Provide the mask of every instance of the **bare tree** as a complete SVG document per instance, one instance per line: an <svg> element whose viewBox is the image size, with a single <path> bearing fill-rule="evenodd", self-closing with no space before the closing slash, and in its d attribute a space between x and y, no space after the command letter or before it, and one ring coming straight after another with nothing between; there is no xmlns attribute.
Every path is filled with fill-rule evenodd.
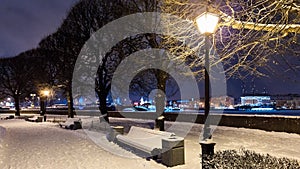
<svg viewBox="0 0 300 169"><path fill-rule="evenodd" d="M131 54L137 51L153 47L159 47L157 46L151 46L150 41L147 37L152 36L152 35L147 34L149 35L137 35L134 37L130 37L123 40L113 47L110 52L107 53L104 58L100 61L100 65L97 72L96 83L96 92L99 98L100 104L100 109L102 114L107 114L106 105L106 99L111 89L112 82L113 76L116 76L115 72L118 66L121 62L123 60ZM148 84L144 83L138 85L143 85L143 88L149 88L152 83ZM105 120L108 121L108 117L106 115ZM124 78L126 78L126 75L124 75ZM138 60L137 58L137 62L138 64ZM142 77L144 74L143 75L140 74ZM136 82L138 81L134 81L132 82ZM126 90L125 86L124 90Z"/></svg>
<svg viewBox="0 0 300 169"><path fill-rule="evenodd" d="M116 0L114 1L81 1L76 8L80 9L72 13L77 17L72 21L81 26L80 27L80 30L76 32L83 32L89 37L93 33L99 29L106 24L119 18L133 13L140 12L152 11L156 9L158 2L154 0L130 1L126 1ZM107 114L106 103L106 99L110 91L111 87L111 82L113 74L117 67L120 62L127 56L139 49L143 49L149 47L149 42L148 44L142 39L147 36L141 36L131 37L125 40L114 46L112 50L106 54L104 54L104 57L99 60L100 55L97 51L97 45L106 45L102 40L106 38L114 38L114 35L105 34L105 37L96 37L93 43L96 48L86 49L85 55L89 56L86 60L99 63L98 67L93 69L97 69L96 86L95 91L99 99L100 103L100 108L101 114L105 115ZM84 66L83 66L78 69L84 69ZM108 117L106 116L106 120L108 121ZM130 42L131 39L135 42ZM77 90L83 90L82 88ZM96 60L90 59L95 58ZM80 78L76 80L80 80Z"/></svg>
<svg viewBox="0 0 300 169"><path fill-rule="evenodd" d="M34 82L35 68L34 63L36 62L35 58L31 56L31 51L27 51L29 52L22 53L19 55L13 58L1 59L0 62L1 66L0 67L0 89L1 87L0 94L3 96L8 96L14 98L16 112L15 113L16 116L20 116L20 99L25 97L29 95L29 93L35 90L34 86Z"/></svg>
<svg viewBox="0 0 300 169"><path fill-rule="evenodd" d="M72 87L72 77L76 60L84 43L90 38L91 34L107 23L115 18L114 15L119 12L118 10L110 16L109 14L113 9L113 3L106 1L97 1L81 0L71 9L67 17L62 24L60 28L54 33L48 36L40 42L39 47L43 52L44 50L49 57L55 58L53 63L58 71L58 80L56 84L65 90L66 96L68 103L68 107L69 117L74 117Z"/></svg>
<svg viewBox="0 0 300 169"><path fill-rule="evenodd" d="M285 72L286 70L299 71L299 60L297 57L300 51L299 43L300 23L299 17L300 7L299 1L272 0L251 0L247 1L237 0L209 0L205 1L183 0L164 0L162 11L168 13L176 15L183 19L190 21L191 25L185 25L183 30L168 30L171 31L180 31L182 32L191 30L195 25L194 21L196 17L206 10L218 14L221 18L218 29L213 38L215 54L219 54L220 58L211 58L211 66L222 63L228 77L235 76L242 79L250 75L261 76L268 76L268 73L276 73L274 67ZM204 61L204 57L198 57L194 56L195 61L190 63L191 67L195 67L203 65ZM177 55L184 60L190 56L196 54L191 50L186 50ZM204 41L202 36L195 40L195 45L200 50L204 45ZM174 54L186 46L179 45L172 48ZM164 41L168 44L173 43L174 39L168 38ZM194 32L182 33L191 37L195 37ZM168 23L167 27L175 24L179 25L182 23Z"/></svg>
<svg viewBox="0 0 300 169"><path fill-rule="evenodd" d="M156 69L148 69L138 73L132 80L129 87L130 92L129 92L132 96L133 98L130 100L138 100L142 97L149 99L150 99L149 96L153 90L158 89L158 84L160 84L156 81L160 78L158 76L162 75L161 74L165 76L166 80L165 91L164 90L166 97L167 100L171 98L179 95L179 87L177 83L176 85L176 80L174 79L167 73L162 70Z"/></svg>
<svg viewBox="0 0 300 169"><path fill-rule="evenodd" d="M47 84L53 86L58 86L64 90L65 92L68 103L68 113L69 117L74 117L73 105L72 88L72 74L76 60L77 50L80 50L79 45L80 41L77 41L71 37L68 37L68 32L59 31L49 36L40 42L39 47L40 52L42 57L49 58L51 59L46 59L45 65L46 70L45 75L49 76ZM54 80L49 80L52 79Z"/></svg>

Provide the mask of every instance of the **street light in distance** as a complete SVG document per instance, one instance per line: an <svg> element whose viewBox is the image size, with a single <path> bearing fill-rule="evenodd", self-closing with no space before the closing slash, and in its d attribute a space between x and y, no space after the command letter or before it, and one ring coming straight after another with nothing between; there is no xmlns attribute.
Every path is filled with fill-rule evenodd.
<svg viewBox="0 0 300 169"><path fill-rule="evenodd" d="M48 90L43 90L42 93L45 97L48 97L50 93L50 91Z"/></svg>
<svg viewBox="0 0 300 169"><path fill-rule="evenodd" d="M45 117L46 111L46 104L47 98L50 94L50 91L46 89L41 91L40 103L40 107L41 115L44 116L44 121L46 121L46 115Z"/></svg>

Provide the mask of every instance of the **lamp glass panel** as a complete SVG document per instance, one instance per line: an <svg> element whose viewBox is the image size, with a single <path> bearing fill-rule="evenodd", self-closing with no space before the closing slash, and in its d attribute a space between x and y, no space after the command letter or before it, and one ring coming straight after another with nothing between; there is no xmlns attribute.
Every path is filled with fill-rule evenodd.
<svg viewBox="0 0 300 169"><path fill-rule="evenodd" d="M204 13L196 18L196 22L199 30L200 32L200 33L204 34L209 33L214 33L214 32L216 29L219 19L220 18L216 15L211 13L206 13L208 12Z"/></svg>

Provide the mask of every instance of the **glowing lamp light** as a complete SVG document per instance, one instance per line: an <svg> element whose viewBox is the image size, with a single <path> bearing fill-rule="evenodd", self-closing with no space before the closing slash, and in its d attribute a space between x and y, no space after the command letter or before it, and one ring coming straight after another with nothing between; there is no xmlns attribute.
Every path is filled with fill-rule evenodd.
<svg viewBox="0 0 300 169"><path fill-rule="evenodd" d="M50 92L51 91L46 90L43 90L42 93L44 96L49 96Z"/></svg>
<svg viewBox="0 0 300 169"><path fill-rule="evenodd" d="M215 14L207 12L202 13L204 14L199 15L196 19L196 23L199 30L201 34L210 34L214 33L217 27L217 25L219 21L219 16Z"/></svg>

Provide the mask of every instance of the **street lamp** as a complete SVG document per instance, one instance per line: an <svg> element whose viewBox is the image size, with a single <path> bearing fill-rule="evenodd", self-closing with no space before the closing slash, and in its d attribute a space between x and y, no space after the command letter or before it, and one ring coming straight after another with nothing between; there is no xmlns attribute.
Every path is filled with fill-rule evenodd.
<svg viewBox="0 0 300 169"><path fill-rule="evenodd" d="M43 90L42 92L44 96L47 96L45 97L49 96L50 92L49 90Z"/></svg>
<svg viewBox="0 0 300 169"><path fill-rule="evenodd" d="M216 31L217 25L219 21L219 16L215 14L207 12L202 13L204 14L199 15L196 19L196 23L199 30L201 34L205 36L205 65L205 109L204 120L206 121L208 117L210 109L210 90L209 71L210 64L209 61L209 50L210 48L209 43L209 39L212 34ZM215 143L211 141L211 130L209 125L209 121L204 124L203 134L202 139L200 143L202 151L202 160L208 155L213 155L214 153L214 147ZM203 160L202 163L203 165Z"/></svg>
<svg viewBox="0 0 300 169"><path fill-rule="evenodd" d="M41 115L44 116L44 121L46 121L46 115L45 117L46 111L46 105L47 97L49 96L50 92L49 90L42 90L41 92L41 96L42 95L40 99L40 103Z"/></svg>
<svg viewBox="0 0 300 169"><path fill-rule="evenodd" d="M36 94L30 94L30 95L32 98L31 107L34 107L34 96L35 98Z"/></svg>
<svg viewBox="0 0 300 169"><path fill-rule="evenodd" d="M196 18L196 20L197 26L201 34L208 35L208 36L212 34L216 31L218 22L219 22L219 16L216 14L208 12L204 12Z"/></svg>

